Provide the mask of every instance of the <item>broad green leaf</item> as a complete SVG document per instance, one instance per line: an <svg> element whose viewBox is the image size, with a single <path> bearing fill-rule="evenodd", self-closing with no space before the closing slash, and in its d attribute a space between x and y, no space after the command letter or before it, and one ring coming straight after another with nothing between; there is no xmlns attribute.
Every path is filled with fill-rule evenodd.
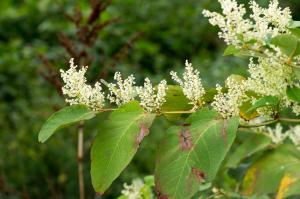
<svg viewBox="0 0 300 199"><path fill-rule="evenodd" d="M290 25L289 23L289 28L291 29L295 29L299 27L300 27L300 21L291 21Z"/></svg>
<svg viewBox="0 0 300 199"><path fill-rule="evenodd" d="M296 36L288 34L285 34L277 36L273 38L272 37L271 44L272 44L280 48L282 52L288 56L288 57L292 57L294 56L298 46L298 40Z"/></svg>
<svg viewBox="0 0 300 199"><path fill-rule="evenodd" d="M235 151L230 155L227 161L226 166L232 168L236 168L240 162L246 158L247 158L259 151L261 151L267 148L270 144L271 143L271 139L267 136L263 134L259 133L253 133L249 138L245 139L243 143L237 147Z"/></svg>
<svg viewBox="0 0 300 199"><path fill-rule="evenodd" d="M149 130L148 130L152 123L155 117L155 114L145 113L143 109L140 107L138 102L134 101L121 107L117 110L111 113L107 121L102 122L99 132L92 145L91 152L91 176L94 189L102 195L106 190L125 168L129 163L131 161L144 137L148 134Z"/></svg>
<svg viewBox="0 0 300 199"><path fill-rule="evenodd" d="M296 87L289 87L286 92L288 97L292 100L296 102L300 103L300 89Z"/></svg>
<svg viewBox="0 0 300 199"><path fill-rule="evenodd" d="M205 94L204 93L203 100L204 100L206 104L210 104L212 101L213 103L214 97L218 92L216 89L217 88L210 88L212 89L208 89Z"/></svg>
<svg viewBox="0 0 300 199"><path fill-rule="evenodd" d="M244 103L243 102L242 106L238 107L240 108L240 117L247 121L248 121L255 118L259 116L259 113L256 111L248 112L249 109L253 106L250 101L248 101Z"/></svg>
<svg viewBox="0 0 300 199"><path fill-rule="evenodd" d="M224 54L222 55L226 56L230 55L234 55L238 57L266 57L263 53L251 51L252 50L242 49L237 48L233 45L229 45L225 50Z"/></svg>
<svg viewBox="0 0 300 199"><path fill-rule="evenodd" d="M300 69L299 68L295 68L294 66L293 71L295 76L299 81L300 79Z"/></svg>
<svg viewBox="0 0 300 199"><path fill-rule="evenodd" d="M237 48L233 45L229 45L225 50L223 55L225 56L238 54L241 50L242 49Z"/></svg>
<svg viewBox="0 0 300 199"><path fill-rule="evenodd" d="M182 88L181 90L180 86L174 85L168 85L168 88L166 98L166 102L163 104L162 109L163 112L176 111L188 110L192 109L192 105L190 103L189 105L189 100L187 99L183 93ZM172 121L176 121L177 120L180 118L181 114L164 114L167 119Z"/></svg>
<svg viewBox="0 0 300 199"><path fill-rule="evenodd" d="M284 144L275 149L268 153L266 153L253 163L247 172L244 178L243 183L243 191L245 195L260 194L265 194L276 193L280 196L282 193L284 197L294 194L300 194L300 188L299 184L300 176L299 170L300 166L299 152L295 146L287 144ZM287 181L289 181L287 186Z"/></svg>
<svg viewBox="0 0 300 199"><path fill-rule="evenodd" d="M38 138L39 142L44 142L51 136L59 129L73 124L80 121L87 120L91 119L91 118L95 117L95 112L90 110L87 106L81 105L73 105L64 108L55 113L51 116L50 117L42 127L39 133Z"/></svg>
<svg viewBox="0 0 300 199"><path fill-rule="evenodd" d="M177 199L190 198L197 192L202 184L211 182L215 177L220 165L232 144L235 138L238 125L238 119L234 118L227 120L220 119L216 112L205 108L191 115L182 126L174 126L170 127L166 134L165 138L159 147L155 173L156 188L158 191L161 198Z"/></svg>
<svg viewBox="0 0 300 199"><path fill-rule="evenodd" d="M300 28L293 28L289 29L291 33L299 39L300 37Z"/></svg>
<svg viewBox="0 0 300 199"><path fill-rule="evenodd" d="M249 114L253 112L257 109L263 107L270 106L275 107L279 104L279 100L278 97L272 96L266 96L256 101L253 106L249 109L248 108L247 114Z"/></svg>

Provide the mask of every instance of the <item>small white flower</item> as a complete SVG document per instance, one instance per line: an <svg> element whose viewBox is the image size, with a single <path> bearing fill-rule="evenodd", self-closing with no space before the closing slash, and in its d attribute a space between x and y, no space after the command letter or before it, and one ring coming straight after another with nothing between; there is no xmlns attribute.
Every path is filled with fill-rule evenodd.
<svg viewBox="0 0 300 199"><path fill-rule="evenodd" d="M221 91L223 89L220 85L216 85L216 89L218 93L214 96L214 100L211 105L215 110L221 114L223 118L228 118L236 116L239 116L240 110L240 106L247 100L247 96L245 94L245 80L237 81L233 78L235 77L228 77L226 81L228 92L225 93Z"/></svg>
<svg viewBox="0 0 300 199"><path fill-rule="evenodd" d="M286 97L286 91L287 87L291 85L293 81L293 71L291 67L281 64L270 58L259 58L257 64L254 64L252 59L250 60L249 69L250 76L247 81L247 89L255 92L260 95L265 96L277 96L280 98Z"/></svg>
<svg viewBox="0 0 300 199"><path fill-rule="evenodd" d="M290 128L290 129L287 133L290 139L293 143L294 145L299 146L300 144L300 125L296 125L296 126Z"/></svg>
<svg viewBox="0 0 300 199"><path fill-rule="evenodd" d="M298 116L300 115L300 106L298 104L294 103L292 107L293 112Z"/></svg>
<svg viewBox="0 0 300 199"><path fill-rule="evenodd" d="M120 72L116 72L114 76L114 78L117 82L116 84L112 83L110 83L107 85L110 93L109 93L107 97L110 101L111 103L115 103L119 106L134 100L134 96L136 95L135 80L134 82L135 79L133 75L130 75L127 79L123 80Z"/></svg>
<svg viewBox="0 0 300 199"><path fill-rule="evenodd" d="M66 101L68 103L71 105L78 104L82 104L86 105L92 109L96 111L100 110L104 105L104 101L105 99L104 94L101 87L99 82L95 83L94 87L91 86L86 84L86 80L85 75L87 68L88 67L82 67L81 69L77 70L77 65L74 64L74 58L70 59L70 69L66 71L60 70L62 79L63 79L64 85L62 89L63 94L67 96Z"/></svg>
<svg viewBox="0 0 300 199"><path fill-rule="evenodd" d="M164 80L163 80L158 84L157 88L153 88L152 84L149 79L150 78L146 78L143 87L138 87L137 90L138 95L141 101L140 100L140 105L148 112L159 112L161 108L161 107L166 100L165 99L167 87L167 82Z"/></svg>
<svg viewBox="0 0 300 199"><path fill-rule="evenodd" d="M203 11L204 16L209 18L209 22L213 25L219 26L221 30L219 33L219 37L224 39L227 44L232 44L238 47L242 47L243 43L255 40L259 45L264 45L269 38L272 38L280 34L288 32L288 26L292 18L289 8L282 9L279 6L278 0L272 0L267 8L263 8L258 5L255 1L250 1L250 8L252 11L249 17L245 17L246 15L246 10L243 4L239 4L234 0L218 0L222 8L222 13L211 12L206 10Z"/></svg>
<svg viewBox="0 0 300 199"><path fill-rule="evenodd" d="M124 189L120 192L125 196L127 196L127 199L142 199L142 195L141 190L144 186L144 182L143 184L142 180L138 179L134 179L131 185L129 185L126 183L122 186L124 186Z"/></svg>
<svg viewBox="0 0 300 199"><path fill-rule="evenodd" d="M276 129L273 129L269 127L266 128L266 129L268 133L268 135L271 139L273 143L278 144L283 142L286 138L288 134L282 132L283 128L280 123L277 123L276 127L274 128Z"/></svg>
<svg viewBox="0 0 300 199"><path fill-rule="evenodd" d="M170 73L173 80L179 84L182 89L185 96L191 101L190 103L194 105L194 110L198 108L202 105L201 99L205 93L205 90L202 85L201 79L199 76L200 72L192 67L192 64L190 63L186 60L185 66L185 70L183 74L183 79L179 78L176 72L172 71Z"/></svg>

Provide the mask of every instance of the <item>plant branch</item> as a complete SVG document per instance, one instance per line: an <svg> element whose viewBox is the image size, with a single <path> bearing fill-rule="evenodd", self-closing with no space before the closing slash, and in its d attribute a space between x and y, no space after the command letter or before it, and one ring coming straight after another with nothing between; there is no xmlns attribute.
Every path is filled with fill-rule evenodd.
<svg viewBox="0 0 300 199"><path fill-rule="evenodd" d="M164 111L160 113L162 114L188 114L195 113L195 111L193 110L189 110L191 111Z"/></svg>
<svg viewBox="0 0 300 199"><path fill-rule="evenodd" d="M85 198L84 181L83 161L84 157L84 148L83 150L84 136L83 127L84 123L82 121L78 127L78 149L77 153L78 163L78 173L79 187L80 199L84 199Z"/></svg>
<svg viewBox="0 0 300 199"><path fill-rule="evenodd" d="M300 123L300 119L292 118L279 118L280 121L286 122L299 123Z"/></svg>
<svg viewBox="0 0 300 199"><path fill-rule="evenodd" d="M288 122L296 123L300 123L300 117L299 119L295 118L285 118L281 117L279 118L263 122L258 124L250 125L240 125L240 127L248 128L264 126L266 125L275 123L279 121ZM158 115L165 114L191 114L197 112L194 110L180 110L176 111L163 111L158 113ZM108 108L104 109L101 109L99 112L99 113L104 112L114 111L118 109L115 108Z"/></svg>
<svg viewBox="0 0 300 199"><path fill-rule="evenodd" d="M246 125L240 124L239 127L244 128L252 128L264 126L275 123L279 120L277 119L273 120L271 120L257 124L250 125Z"/></svg>

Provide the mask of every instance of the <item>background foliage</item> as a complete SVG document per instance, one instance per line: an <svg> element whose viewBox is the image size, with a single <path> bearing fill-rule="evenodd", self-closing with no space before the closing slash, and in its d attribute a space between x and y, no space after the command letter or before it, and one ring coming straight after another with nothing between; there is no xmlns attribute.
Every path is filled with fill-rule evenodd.
<svg viewBox="0 0 300 199"><path fill-rule="evenodd" d="M66 13L71 13L75 8L79 8L86 17L90 9L88 1L54 0L6 0L0 2L1 13L0 20L0 130L0 198L78 198L78 187L76 149L77 139L74 127L57 134L45 144L39 144L37 140L37 134L42 124L51 113L65 105L53 86L48 83L39 73L46 68L37 55L42 54L51 60L56 68L67 68L69 57L59 42L58 35L63 33L72 37L75 33L75 28L66 17ZM107 19L114 17L121 17L118 21L103 29L93 48L88 53L95 59L91 64L90 76L91 80L104 68L108 78L117 70L129 75L133 72L139 81L148 76L155 80L167 77L170 70L182 71L185 59L189 59L200 71L206 87L221 83L230 73L246 74L245 68L247 60L238 59L231 57L222 57L224 46L223 42L217 38L217 29L209 25L207 20L201 15L202 9L219 10L217 1L207 0L174 0L170 1L162 0L151 1L141 0L114 0L101 17ZM142 145L136 157L109 190L105 198L116 198L125 181L129 182L135 177L153 174L153 165L157 142L164 133L161 129L166 129L169 125L165 120L161 119L152 126L152 132ZM86 123L85 138L85 177L87 198L94 198L95 194L91 186L89 156L89 148L92 139L97 132L97 120ZM136 41L130 44L128 56L116 62L115 67L111 67L112 58L118 50L136 33L141 33ZM299 19L300 2L296 0L284 0L281 5L291 7L295 21ZM268 0L260 0L261 4L267 4Z"/></svg>

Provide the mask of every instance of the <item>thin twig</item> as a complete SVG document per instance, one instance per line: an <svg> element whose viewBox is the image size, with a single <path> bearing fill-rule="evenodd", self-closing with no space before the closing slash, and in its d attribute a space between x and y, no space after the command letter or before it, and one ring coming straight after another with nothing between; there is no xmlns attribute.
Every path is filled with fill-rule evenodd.
<svg viewBox="0 0 300 199"><path fill-rule="evenodd" d="M193 110L189 110L191 111L164 111L160 113L162 114L188 114L195 113L195 111Z"/></svg>
<svg viewBox="0 0 300 199"><path fill-rule="evenodd" d="M80 199L84 199L85 198L84 183L83 163L84 153L83 154L84 148L83 150L84 136L83 127L83 123L82 121L78 127L78 151L77 155L78 161L78 171L79 187Z"/></svg>
<svg viewBox="0 0 300 199"><path fill-rule="evenodd" d="M279 118L280 121L287 122L300 123L300 119L292 118Z"/></svg>
<svg viewBox="0 0 300 199"><path fill-rule="evenodd" d="M244 128L252 128L264 126L275 123L279 120L277 119L273 120L271 120L257 124L250 125L246 125L240 124L239 127Z"/></svg>

